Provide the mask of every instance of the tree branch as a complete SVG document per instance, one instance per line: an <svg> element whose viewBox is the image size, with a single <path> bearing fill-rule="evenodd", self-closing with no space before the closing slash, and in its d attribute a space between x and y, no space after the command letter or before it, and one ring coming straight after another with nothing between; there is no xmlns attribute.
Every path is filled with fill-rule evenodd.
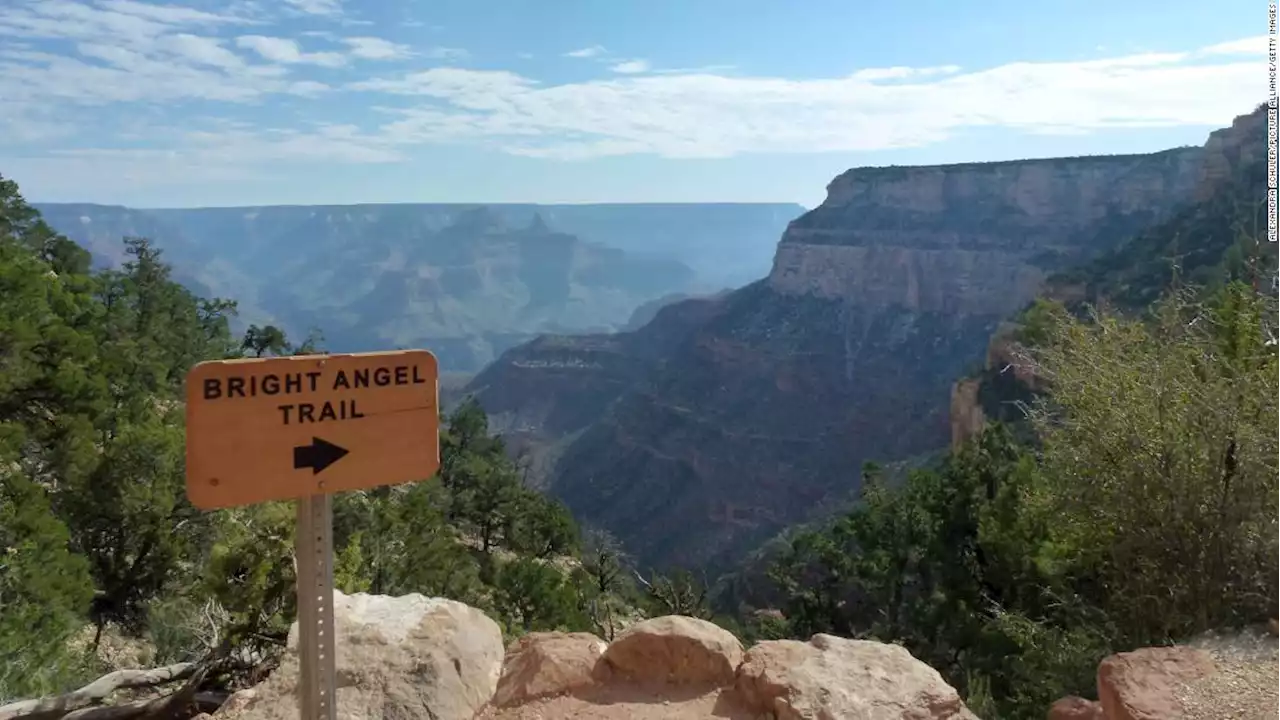
<svg viewBox="0 0 1280 720"><path fill-rule="evenodd" d="M115 706L106 706L82 708L62 716L61 720L178 720L190 717L190 708L197 704L198 688L203 683L209 666L203 666L193 672L185 684L177 691L168 695L148 700L141 700Z"/></svg>
<svg viewBox="0 0 1280 720"><path fill-rule="evenodd" d="M633 570L633 573L638 581L648 590L654 589L650 582L644 579L638 571ZM0 720L4 720L4 718L0 718Z"/></svg>
<svg viewBox="0 0 1280 720"><path fill-rule="evenodd" d="M133 669L119 670L105 675L75 691L59 695L20 701L0 706L0 720L55 720L66 717L92 705L97 705L114 692L124 689L153 687L190 677L196 673L197 663L181 663L173 665L150 669ZM131 715L118 717L135 717Z"/></svg>

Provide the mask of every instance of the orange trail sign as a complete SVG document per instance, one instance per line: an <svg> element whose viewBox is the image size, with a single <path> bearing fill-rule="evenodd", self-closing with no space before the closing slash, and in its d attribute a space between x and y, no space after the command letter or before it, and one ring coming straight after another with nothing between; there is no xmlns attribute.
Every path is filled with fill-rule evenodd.
<svg viewBox="0 0 1280 720"><path fill-rule="evenodd" d="M424 349L387 352L229 360L200 363L188 373L186 387L186 465L188 497L198 508L211 509L306 497L429 479L439 467L438 412L438 369L435 357Z"/></svg>

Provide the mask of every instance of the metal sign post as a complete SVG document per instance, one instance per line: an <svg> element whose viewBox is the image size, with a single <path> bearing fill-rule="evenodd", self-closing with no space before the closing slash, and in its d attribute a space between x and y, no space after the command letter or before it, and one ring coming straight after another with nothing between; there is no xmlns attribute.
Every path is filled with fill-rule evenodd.
<svg viewBox="0 0 1280 720"><path fill-rule="evenodd" d="M429 479L439 467L438 365L434 356L424 350L232 360L200 363L186 377L186 494L194 506L207 510L248 505L275 500L297 500L297 599L300 672L299 696L301 720L336 720L336 643L334 614L332 493Z"/></svg>
<svg viewBox="0 0 1280 720"><path fill-rule="evenodd" d="M333 579L332 504L331 495L314 495L297 499L297 608L299 621L300 701L302 720L336 720L336 685L333 608Z"/></svg>

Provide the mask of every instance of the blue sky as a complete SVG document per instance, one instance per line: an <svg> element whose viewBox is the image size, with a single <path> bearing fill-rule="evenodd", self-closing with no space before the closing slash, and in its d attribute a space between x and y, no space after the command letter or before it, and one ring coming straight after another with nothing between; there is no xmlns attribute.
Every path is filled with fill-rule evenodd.
<svg viewBox="0 0 1280 720"><path fill-rule="evenodd" d="M143 207L296 203L417 202L795 201L814 206L832 177L850 167L1145 151L1203 142L1207 133L1266 99L1266 7L1255 0L892 1L818 0L241 0L3 0L0 4L0 173L17 180L30 200L117 203Z"/></svg>

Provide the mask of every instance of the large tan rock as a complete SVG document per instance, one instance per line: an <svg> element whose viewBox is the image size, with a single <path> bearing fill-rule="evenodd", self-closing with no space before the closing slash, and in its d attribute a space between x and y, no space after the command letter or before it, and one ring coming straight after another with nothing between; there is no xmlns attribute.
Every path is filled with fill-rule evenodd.
<svg viewBox="0 0 1280 720"><path fill-rule="evenodd" d="M708 621L682 616L664 616L643 621L629 628L609 645L603 657L615 675L644 684L661 684L712 687L728 685L734 683L735 671L743 657L743 649L737 638L727 631Z"/></svg>
<svg viewBox="0 0 1280 720"><path fill-rule="evenodd" d="M507 653L505 664L492 703L498 707L507 707L524 703L537 698L562 694L589 686L594 682L594 671L607 646L603 640L589 633L534 633L521 637Z"/></svg>
<svg viewBox="0 0 1280 720"><path fill-rule="evenodd" d="M1051 706L1048 715L1048 720L1107 720L1100 703L1075 696L1069 696L1060 699Z"/></svg>
<svg viewBox="0 0 1280 720"><path fill-rule="evenodd" d="M875 642L845 639L819 633L807 643L791 640L761 642L749 651L737 675L736 687L742 699L759 712L772 713L776 720L832 720L839 718L867 720L955 720L975 718L964 705L956 690L948 685L936 671L913 657L903 647Z"/></svg>
<svg viewBox="0 0 1280 720"><path fill-rule="evenodd" d="M337 717L342 720L469 720L493 697L502 669L504 650L500 627L482 612L459 602L414 594L396 598L364 594L346 595L335 591L334 615L336 641ZM279 668L233 711L218 714L227 718L261 720L296 720L298 711L297 687L299 672L296 652L298 631L296 622L289 635L289 649Z"/></svg>
<svg viewBox="0 0 1280 720"><path fill-rule="evenodd" d="M1177 696L1182 686L1213 674L1215 670L1213 658L1208 652L1190 647L1178 646L1147 648L1109 656L1098 667L1097 684L1100 702L1107 720L1176 720L1185 717L1184 709Z"/></svg>

